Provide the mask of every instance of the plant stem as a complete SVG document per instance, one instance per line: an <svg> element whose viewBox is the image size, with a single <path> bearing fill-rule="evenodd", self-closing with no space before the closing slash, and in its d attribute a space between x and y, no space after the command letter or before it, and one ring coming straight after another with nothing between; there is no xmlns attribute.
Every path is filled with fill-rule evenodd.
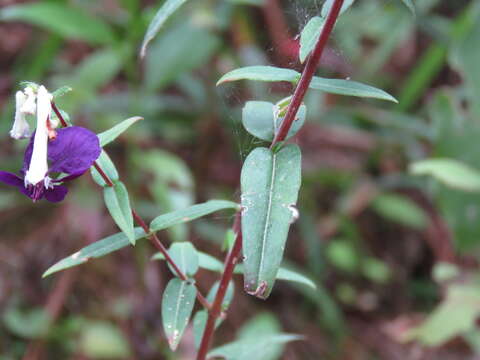
<svg viewBox="0 0 480 360"><path fill-rule="evenodd" d="M234 269L238 261L242 247L241 217L241 213L237 211L234 224L233 229L236 234L236 238L233 247L227 256L225 261L224 268L217 293L211 307L201 341L199 350L197 356L197 360L205 360L208 352L215 328L216 321L222 311L222 306L225 295L233 275Z"/></svg>
<svg viewBox="0 0 480 360"><path fill-rule="evenodd" d="M190 280L187 277L177 265L155 233L151 233L148 238L151 242L159 251L164 256L166 261L170 264L181 280L186 281ZM134 209L132 209L132 214L135 220L140 227L148 234L150 233L149 227L147 225ZM206 309L210 309L211 306L204 296L200 292L197 288L196 296L198 300Z"/></svg>
<svg viewBox="0 0 480 360"><path fill-rule="evenodd" d="M271 149L279 142L284 141L294 121L299 108L302 102L317 68L321 57L333 28L340 13L344 0L335 0L328 15L316 45L312 53L310 54L294 93L286 115L270 147Z"/></svg>
<svg viewBox="0 0 480 360"><path fill-rule="evenodd" d="M335 0L333 5L330 11L317 43L312 53L308 59L299 82L297 86L283 122L271 145L271 148L279 142L285 140L312 79L317 67L324 49L338 17L344 0ZM222 304L229 284L232 278L234 269L240 255L242 244L241 219L240 211L236 216L234 226L234 230L236 234L236 239L233 247L227 256L218 291L212 304L202 338L199 350L197 356L197 360L205 360L208 352L215 328L215 324L222 311Z"/></svg>
<svg viewBox="0 0 480 360"><path fill-rule="evenodd" d="M60 112L56 105L52 100L51 103L52 108L57 116L63 127L67 127L69 126L68 124L63 117Z"/></svg>
<svg viewBox="0 0 480 360"><path fill-rule="evenodd" d="M188 277L184 274L169 254L167 250L161 241L160 241L155 233L151 233L149 227L144 221L138 214L135 209L132 208L132 213L133 217L138 225L144 230L152 244L162 253L166 260L172 267L180 279L184 281L188 281ZM115 185L112 181L96 161L93 164L94 168L96 169L103 179L108 187L112 187ZM197 290L196 295L198 300L206 309L210 309L211 306L204 296L200 292L196 284ZM61 114L59 110L53 101L51 102L52 108L59 119L63 127L67 127L69 126Z"/></svg>
<svg viewBox="0 0 480 360"><path fill-rule="evenodd" d="M96 161L93 164L94 167L103 179L108 187L113 187L114 185L112 181Z"/></svg>

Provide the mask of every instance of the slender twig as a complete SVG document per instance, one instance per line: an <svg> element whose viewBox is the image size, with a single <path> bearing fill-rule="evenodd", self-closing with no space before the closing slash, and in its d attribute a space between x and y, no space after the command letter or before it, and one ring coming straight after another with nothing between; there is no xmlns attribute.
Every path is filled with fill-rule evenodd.
<svg viewBox="0 0 480 360"><path fill-rule="evenodd" d="M217 293L211 306L197 356L197 360L205 360L208 352L215 328L216 321L222 311L222 306L225 295L233 275L234 270L239 258L242 247L241 217L241 213L237 212L233 228L236 235L236 238L233 247L226 257L224 268Z"/></svg>
<svg viewBox="0 0 480 360"><path fill-rule="evenodd" d="M53 101L51 101L51 105L56 115L63 127L67 127L69 126L68 124L63 117L60 112L56 105Z"/></svg>
<svg viewBox="0 0 480 360"><path fill-rule="evenodd" d="M103 179L108 187L113 187L114 185L114 183L112 181L104 171L99 164L95 161L93 164L94 167Z"/></svg>
<svg viewBox="0 0 480 360"><path fill-rule="evenodd" d="M147 225L134 209L132 209L132 214L134 218L137 223L145 232L145 233L149 234L148 238L151 242L159 251L164 256L166 261L170 264L180 279L184 281L188 281L188 278L182 271L175 262L168 252L168 251L159 239L155 233L150 233L149 227ZM211 306L204 296L200 292L197 287L196 296L198 300L205 308L210 309Z"/></svg>
<svg viewBox="0 0 480 360"><path fill-rule="evenodd" d="M169 255L168 251L163 244L158 238L156 234L151 232L148 226L144 221L138 214L135 209L132 209L132 213L133 217L138 225L148 234L148 238L153 245L162 253L166 260L171 266L174 270L180 279L184 281L188 281L188 278L182 271L175 262L173 258ZM98 172L108 187L113 187L114 185L113 181L109 177L97 162L94 162L93 166ZM63 127L67 127L69 126L61 114L59 110L53 101L51 102L52 108L59 119ZM200 292L197 286L195 285L197 288L197 293L196 291L198 301L207 309L210 309L211 307L209 303L206 299Z"/></svg>
<svg viewBox="0 0 480 360"><path fill-rule="evenodd" d="M279 142L284 141L294 121L299 108L309 87L311 81L314 75L325 47L341 10L344 0L335 0L328 15L318 41L313 51L310 55L301 76L294 93L286 115L271 145L271 149Z"/></svg>

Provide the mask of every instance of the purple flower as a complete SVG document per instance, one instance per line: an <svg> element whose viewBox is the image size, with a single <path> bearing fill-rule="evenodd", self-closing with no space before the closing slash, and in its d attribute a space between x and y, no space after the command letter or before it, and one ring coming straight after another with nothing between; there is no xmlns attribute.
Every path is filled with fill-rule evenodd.
<svg viewBox="0 0 480 360"><path fill-rule="evenodd" d="M0 171L0 181L12 186L18 187L19 191L31 198L34 202L43 198L51 202L58 202L63 200L69 190L60 183L72 180L81 175L88 170L99 156L101 151L98 138L94 133L82 127L74 126L56 130L56 138L48 140L47 155L49 166L48 171L44 174L42 179L34 184L28 182L26 175L32 167L33 155L35 147L35 142L36 134L33 134L27 147L24 156L23 167L20 172L22 176L18 176L12 173ZM58 178L49 177L57 174Z"/></svg>

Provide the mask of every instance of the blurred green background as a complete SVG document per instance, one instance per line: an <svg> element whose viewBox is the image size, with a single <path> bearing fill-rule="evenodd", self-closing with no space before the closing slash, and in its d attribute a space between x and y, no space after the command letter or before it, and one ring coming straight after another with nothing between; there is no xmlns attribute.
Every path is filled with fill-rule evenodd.
<svg viewBox="0 0 480 360"><path fill-rule="evenodd" d="M240 277L227 319L216 335L216 345L260 332L284 332L302 334L305 340L273 348L260 359L426 360L431 359L474 359L480 356L480 330L475 322L480 312L478 260L480 245L480 104L480 2L474 1L415 0L415 15L399 0L357 0L338 22L318 72L323 77L349 78L385 89L399 99L399 105L312 92L307 95L307 123L294 140L303 150L303 181L299 202L300 218L290 231L285 262L315 280L318 290L279 282L266 303L244 294ZM26 143L9 139L8 132L13 122L14 94L22 80L40 82L52 90L67 84L74 90L57 101L74 123L100 132L131 116L144 118L107 149L129 190L132 203L146 219L216 197L238 201L240 168L244 158L258 142L241 127L241 108L248 99L276 101L292 93L292 86L242 82L216 88L218 77L235 67L271 64L300 70L297 35L311 17L319 14L323 0L195 0L182 7L155 38L143 62L137 56L145 31L162 1L120 0L24 1L0 0L0 169L18 172ZM43 280L40 275L52 264L89 243L118 231L105 210L101 196L88 174L71 185L67 200L59 204L35 203L8 187L0 185L0 359L193 359L195 352L193 333L189 329L176 354L170 352L163 333L160 316L161 293L170 275L164 263L150 261L153 251L146 242ZM223 240L233 217L216 215L159 234L164 242L190 240L196 248L221 258ZM445 158L457 161L425 170L416 172L415 163L432 158ZM216 275L202 270L196 281L205 290L216 280Z"/></svg>

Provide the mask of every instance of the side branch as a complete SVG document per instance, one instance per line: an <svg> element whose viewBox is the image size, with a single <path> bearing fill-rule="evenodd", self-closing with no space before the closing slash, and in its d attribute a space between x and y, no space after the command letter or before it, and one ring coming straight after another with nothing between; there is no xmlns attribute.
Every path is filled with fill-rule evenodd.
<svg viewBox="0 0 480 360"><path fill-rule="evenodd" d="M155 233L150 233L150 229L147 225L134 209L132 209L132 214L135 221L145 232L147 234L149 234L148 238L150 241L159 251L164 256L166 261L170 264L180 279L184 281L188 280L187 276L184 274L169 254L168 251L163 244L158 238ZM108 187L112 187L115 185L98 163L94 162L93 166L98 172ZM55 103L52 100L51 104L54 111L63 127L67 127L69 126L61 114ZM206 309L210 309L211 306L204 296L202 295L197 287L196 295L198 300Z"/></svg>

